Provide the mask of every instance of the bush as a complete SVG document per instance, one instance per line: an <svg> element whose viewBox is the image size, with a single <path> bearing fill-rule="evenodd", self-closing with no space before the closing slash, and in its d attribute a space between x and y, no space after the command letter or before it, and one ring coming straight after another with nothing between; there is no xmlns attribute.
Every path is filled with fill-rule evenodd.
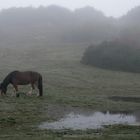
<svg viewBox="0 0 140 140"><path fill-rule="evenodd" d="M134 72L140 72L140 48L133 47L116 41L112 41L114 42L104 42L99 45L92 45L87 48L82 58L82 61L80 61L84 64L87 64L95 66L102 68L104 68L114 70L118 70Z"/></svg>

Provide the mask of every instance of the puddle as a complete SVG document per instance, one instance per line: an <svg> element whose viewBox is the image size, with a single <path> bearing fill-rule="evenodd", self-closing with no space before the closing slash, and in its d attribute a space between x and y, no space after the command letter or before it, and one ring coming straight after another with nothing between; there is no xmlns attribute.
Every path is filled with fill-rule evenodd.
<svg viewBox="0 0 140 140"><path fill-rule="evenodd" d="M94 112L90 114L86 115L82 114L79 114L72 112L67 115L59 120L54 122L46 122L42 123L39 127L41 129L46 129L57 130L66 129L79 130L94 129L98 129L102 128L107 125L123 124L130 125L139 125L140 119L140 113L130 114L121 113L117 113L105 112L106 113L100 112Z"/></svg>

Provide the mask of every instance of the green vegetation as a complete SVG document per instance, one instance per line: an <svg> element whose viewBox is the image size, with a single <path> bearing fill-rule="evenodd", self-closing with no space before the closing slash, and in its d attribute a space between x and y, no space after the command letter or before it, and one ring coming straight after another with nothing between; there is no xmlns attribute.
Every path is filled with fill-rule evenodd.
<svg viewBox="0 0 140 140"><path fill-rule="evenodd" d="M40 72L43 76L44 96L40 98L36 97L36 93L29 97L25 93L29 91L30 86L20 86L20 98L12 97L13 90L10 85L8 89L8 93L6 97L0 97L0 140L84 140L140 140L140 126L136 126L118 125L108 126L101 130L95 130L77 131L69 130L59 131L41 130L37 127L44 121L52 121L57 120L64 116L67 111L74 109L88 109L100 111L127 111L125 112L140 110L140 74L127 72L113 71L98 68L87 65L83 65L80 61L86 48L85 48L89 42L97 44L105 40L112 40L119 38L121 42L124 42L130 45L125 47L121 44L111 42L99 45L98 48L91 47L87 49L84 57L83 58L83 62L92 64L89 60L94 58L94 65L104 68L119 70L139 72L140 67L139 63L140 57L140 50L132 48L133 44L139 48L140 40L139 15L140 12L139 7L132 9L127 15L117 19L106 17L100 12L90 7L81 8L73 12L61 7L55 6L49 6L51 7L27 8L12 8L7 10L3 10L0 14L0 81L2 81L7 74L14 70L32 70Z"/></svg>
<svg viewBox="0 0 140 140"><path fill-rule="evenodd" d="M81 58L85 49L84 45L76 46L66 45L61 45L61 47L55 46L51 46L36 48L20 48L22 49L14 48L0 49L0 59L1 63L0 76L1 81L6 75L8 73L16 69L21 70L34 70L42 73L44 81L44 97L38 98L35 94L28 98L25 94L30 88L29 86L20 87L20 97L18 98L11 96L13 91L11 86L9 86L8 91L7 97L0 97L0 140L39 140L37 139L46 140L82 140L80 139L87 140L113 140L139 140L140 134L139 130L140 128L139 126L109 126L102 130L73 131L71 130L57 131L41 130L37 129L39 124L45 121L50 121L58 119L62 115L63 117L64 110L58 110L62 106L67 109L68 107L89 109L104 111L108 110L115 111L128 111L139 110L140 106L140 103L134 100L118 100L116 101L111 98L116 96L123 97L134 97L132 98L140 97L140 75L135 73L129 73L114 71L104 70L84 65L79 62Z"/></svg>
<svg viewBox="0 0 140 140"><path fill-rule="evenodd" d="M91 65L96 66L102 68L104 68L114 70L128 71L133 72L140 72L140 48L134 46L126 45L125 43L121 43L117 41L114 41L110 42L104 42L99 45L94 46L94 45L87 48L82 59L82 63Z"/></svg>

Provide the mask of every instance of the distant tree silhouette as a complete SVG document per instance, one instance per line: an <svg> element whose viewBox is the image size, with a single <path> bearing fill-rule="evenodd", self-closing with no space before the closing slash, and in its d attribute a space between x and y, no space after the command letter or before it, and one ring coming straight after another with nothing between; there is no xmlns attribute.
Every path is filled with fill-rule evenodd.
<svg viewBox="0 0 140 140"><path fill-rule="evenodd" d="M99 45L93 45L88 47L85 52L82 58L81 62L84 64L86 64L108 69L115 70L127 71L134 72L140 72L140 48L139 48L132 46L127 45L123 43L121 43L117 41L114 41L110 42L104 42Z"/></svg>

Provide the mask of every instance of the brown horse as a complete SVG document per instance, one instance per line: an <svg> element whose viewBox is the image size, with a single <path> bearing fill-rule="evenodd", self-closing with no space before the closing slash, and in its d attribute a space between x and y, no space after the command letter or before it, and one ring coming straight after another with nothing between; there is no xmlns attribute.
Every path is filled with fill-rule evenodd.
<svg viewBox="0 0 140 140"><path fill-rule="evenodd" d="M4 95L2 94L6 94L8 85L11 84L12 84L15 90L15 92L18 92L18 85L26 85L31 84L32 90L36 88L35 87L34 85L38 85L37 86L39 90L39 96L42 96L43 95L43 91L42 78L41 74L37 73L38 72L28 71L22 72L18 71L14 71L8 74L0 85L1 94ZM17 98L20 95L16 93Z"/></svg>

